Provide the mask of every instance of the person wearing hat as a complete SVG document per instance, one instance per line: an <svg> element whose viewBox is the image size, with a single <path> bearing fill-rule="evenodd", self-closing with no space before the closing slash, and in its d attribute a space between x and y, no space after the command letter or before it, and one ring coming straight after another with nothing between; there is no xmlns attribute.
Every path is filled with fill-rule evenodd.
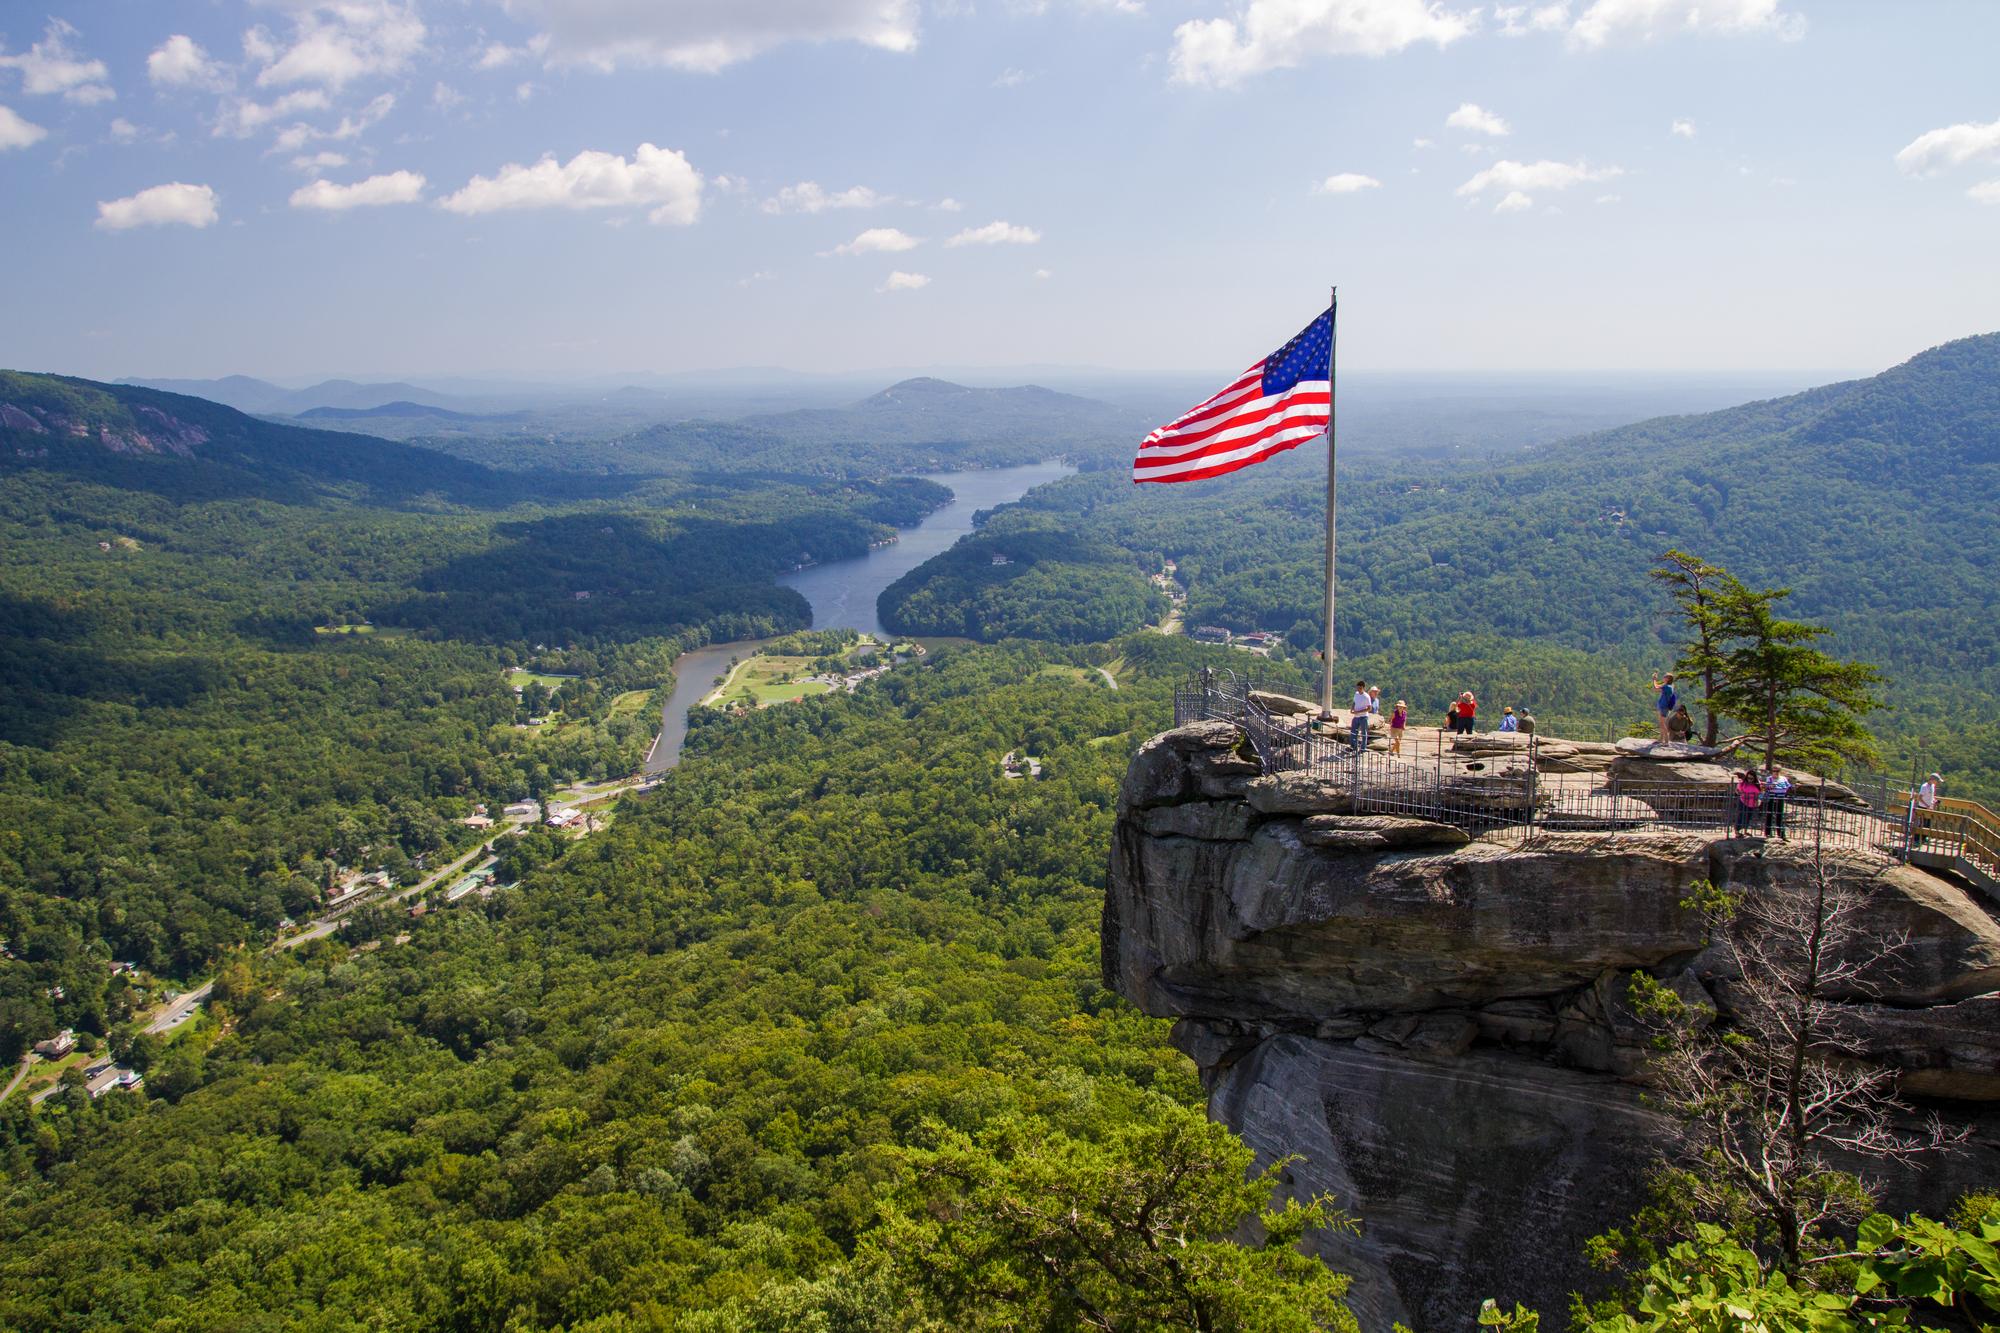
<svg viewBox="0 0 2000 1333"><path fill-rule="evenodd" d="M1391 742L1391 754L1400 755L1404 732L1407 725L1407 702L1399 699L1396 702L1388 723Z"/></svg>
<svg viewBox="0 0 2000 1333"><path fill-rule="evenodd" d="M1477 706L1476 698L1471 691L1464 691L1457 702L1456 727L1459 734L1472 735L1474 730Z"/></svg>
<svg viewBox="0 0 2000 1333"><path fill-rule="evenodd" d="M1920 786L1912 799L1911 811L1912 843L1922 843L1940 802L1939 787L1942 780L1940 773L1932 772Z"/></svg>
<svg viewBox="0 0 2000 1333"><path fill-rule="evenodd" d="M1515 710L1509 706L1503 709L1503 715L1498 728L1500 732L1512 733L1518 731L1518 720L1515 715Z"/></svg>

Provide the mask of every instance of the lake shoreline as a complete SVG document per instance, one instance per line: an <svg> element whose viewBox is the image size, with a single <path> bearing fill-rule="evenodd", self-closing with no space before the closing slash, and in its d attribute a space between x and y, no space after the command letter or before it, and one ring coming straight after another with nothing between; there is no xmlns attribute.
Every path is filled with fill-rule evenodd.
<svg viewBox="0 0 2000 1333"><path fill-rule="evenodd" d="M812 629L849 628L888 643L897 638L878 621L877 604L881 592L898 577L944 551L974 529L974 516L1016 502L1037 486L1074 474L1075 466L1056 458L1039 463L1005 468L969 468L921 475L950 489L953 497L910 527L898 530L898 540L873 547L865 554L825 562L778 576L777 583L802 593L812 608ZM746 657L771 640L757 639L705 645L685 651L672 661L675 685L662 709L661 726L642 763L642 774L653 778L676 766L686 737L688 712L714 690L713 677L726 672L730 657Z"/></svg>

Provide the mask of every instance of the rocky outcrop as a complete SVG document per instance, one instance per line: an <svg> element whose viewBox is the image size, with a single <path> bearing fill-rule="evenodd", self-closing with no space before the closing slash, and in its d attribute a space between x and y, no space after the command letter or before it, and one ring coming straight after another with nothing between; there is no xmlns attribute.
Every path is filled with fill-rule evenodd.
<svg viewBox="0 0 2000 1333"><path fill-rule="evenodd" d="M1696 879L1750 894L1810 873L1804 849L1642 827L1606 832L1469 834L1425 819L1356 814L1343 781L1300 774L1261 776L1234 726L1213 722L1156 736L1136 754L1125 782L1111 860L1101 943L1106 982L1153 1014L1175 1017L1174 1041L1199 1064L1214 1113L1269 1158L1293 1157L1286 1179L1299 1194L1328 1193L1364 1220L1363 1236L1324 1239L1328 1262L1356 1277L1351 1299L1364 1330L1404 1321L1420 1331L1467 1328L1485 1296L1558 1310L1592 1278L1582 1263L1582 1240L1630 1218L1664 1129L1643 1098L1649 1035L1630 1005L1631 979L1640 971L1664 981L1697 1007L1728 1013L1733 983L1684 900ZM2000 1173L2000 923L1947 881L1853 852L1840 864L1869 883L1869 912L1852 956L1871 963L1852 1000L1859 1056L1898 1068L1909 1096L1949 1099L1979 1130L1972 1146L1925 1177L1932 1208L1959 1183Z"/></svg>

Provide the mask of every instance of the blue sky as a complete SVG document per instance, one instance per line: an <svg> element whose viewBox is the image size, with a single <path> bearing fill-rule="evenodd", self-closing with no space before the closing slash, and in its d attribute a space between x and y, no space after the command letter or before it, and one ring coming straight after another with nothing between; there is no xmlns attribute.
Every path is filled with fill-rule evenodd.
<svg viewBox="0 0 2000 1333"><path fill-rule="evenodd" d="M1528 370L1879 368L1946 339L2000 328L2000 6L1980 0L1601 0L1472 6L1453 0L289 0L171 4L114 0L45 8L17 0L0 11L0 225L9 254L0 365L92 375L594 374L759 365L838 371L880 366L1068 364L1131 369L1235 371L1306 323L1331 281L1342 285L1342 366L1365 369Z"/></svg>

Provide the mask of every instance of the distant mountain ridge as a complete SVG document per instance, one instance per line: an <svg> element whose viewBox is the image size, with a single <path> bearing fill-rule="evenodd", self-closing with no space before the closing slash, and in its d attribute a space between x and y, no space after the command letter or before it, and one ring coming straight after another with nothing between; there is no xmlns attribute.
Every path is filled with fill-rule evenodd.
<svg viewBox="0 0 2000 1333"><path fill-rule="evenodd" d="M364 408L318 407L297 414L297 419L303 421L345 421L390 418L423 418L462 423L497 422L511 422L523 419L528 415L522 412L491 414L467 412L402 400Z"/></svg>
<svg viewBox="0 0 2000 1333"><path fill-rule="evenodd" d="M447 409L464 407L466 400L404 382L364 383L343 379L326 380L303 389L289 390L253 377L234 375L218 379L120 379L118 384L201 398L252 414L300 416L318 408L367 409L397 402Z"/></svg>

